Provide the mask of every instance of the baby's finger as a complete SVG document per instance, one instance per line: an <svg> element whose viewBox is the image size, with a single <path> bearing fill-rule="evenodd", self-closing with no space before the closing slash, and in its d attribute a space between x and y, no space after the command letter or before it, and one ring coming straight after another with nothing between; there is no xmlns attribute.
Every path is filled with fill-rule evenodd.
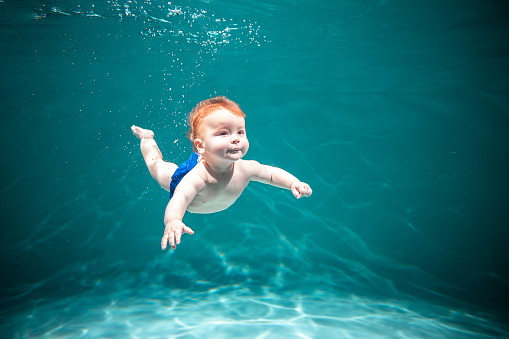
<svg viewBox="0 0 509 339"><path fill-rule="evenodd" d="M169 243L171 247L171 248L175 249L176 248L175 241L175 236L174 232L170 232L169 235Z"/></svg>
<svg viewBox="0 0 509 339"><path fill-rule="evenodd" d="M194 231L190 228L186 226L184 226L183 231L186 233L190 234L194 234Z"/></svg>
<svg viewBox="0 0 509 339"><path fill-rule="evenodd" d="M306 196L310 196L312 193L312 191L309 185L306 185L303 190L304 195Z"/></svg>
<svg viewBox="0 0 509 339"><path fill-rule="evenodd" d="M182 232L180 229L177 229L175 232L175 234L176 244L180 244L180 243Z"/></svg>
<svg viewBox="0 0 509 339"><path fill-rule="evenodd" d="M167 246L168 238L168 234L164 234L164 235L161 242L161 246L162 250L165 250Z"/></svg>
<svg viewBox="0 0 509 339"><path fill-rule="evenodd" d="M298 189L296 188L298 187L293 187L292 190L292 192L295 197L295 198L299 199L300 197L300 193Z"/></svg>

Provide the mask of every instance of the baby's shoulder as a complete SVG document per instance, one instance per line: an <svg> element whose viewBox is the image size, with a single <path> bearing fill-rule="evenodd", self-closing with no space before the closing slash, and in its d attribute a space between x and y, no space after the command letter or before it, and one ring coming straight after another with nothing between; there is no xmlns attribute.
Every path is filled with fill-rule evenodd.
<svg viewBox="0 0 509 339"><path fill-rule="evenodd" d="M258 161L254 160L249 160L241 159L236 162L237 164L241 164L243 166L247 166L260 165L260 163Z"/></svg>
<svg viewBox="0 0 509 339"><path fill-rule="evenodd" d="M257 174L262 166L258 161L254 160L245 160L241 159L236 162L236 165L240 173L245 176L250 177L251 177Z"/></svg>
<svg viewBox="0 0 509 339"><path fill-rule="evenodd" d="M236 162L236 166L243 170L247 170L256 168L260 166L260 164L258 161L254 160L247 160L241 159Z"/></svg>
<svg viewBox="0 0 509 339"><path fill-rule="evenodd" d="M185 181L184 180L194 186L197 190L201 190L206 184L208 180L207 179L208 174L203 164L199 163L194 167L194 168L183 177L182 181Z"/></svg>

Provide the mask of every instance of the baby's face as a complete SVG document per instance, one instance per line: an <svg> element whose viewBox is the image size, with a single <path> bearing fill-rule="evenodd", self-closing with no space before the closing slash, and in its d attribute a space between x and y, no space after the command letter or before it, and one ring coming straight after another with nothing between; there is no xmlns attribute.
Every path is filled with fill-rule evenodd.
<svg viewBox="0 0 509 339"><path fill-rule="evenodd" d="M249 148L249 142L246 135L245 120L244 118L233 114L229 111L224 109L220 109L208 115L202 120L199 131L199 139L202 147L196 147L203 156L212 157L218 160L231 160L235 161L241 159L247 152Z"/></svg>

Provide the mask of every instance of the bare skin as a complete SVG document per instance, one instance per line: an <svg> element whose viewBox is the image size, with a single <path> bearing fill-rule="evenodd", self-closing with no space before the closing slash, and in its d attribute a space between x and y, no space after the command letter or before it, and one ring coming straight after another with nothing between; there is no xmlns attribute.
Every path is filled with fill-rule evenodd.
<svg viewBox="0 0 509 339"><path fill-rule="evenodd" d="M160 186L169 191L170 187L171 177L178 167L176 164L164 161L162 154L154 139L154 135L153 131L132 125L131 129L134 135L140 139L140 146L143 157L151 175L160 185Z"/></svg>
<svg viewBox="0 0 509 339"><path fill-rule="evenodd" d="M220 109L203 118L200 128L199 138L194 140L195 149L201 156L201 161L188 173L184 177L178 185L166 208L164 222L166 226L161 243L162 250L166 249L168 242L173 249L179 244L183 233L193 234L195 232L182 222L185 212L206 214L213 213L226 209L236 201L250 181L256 181L291 190L293 194L297 199L310 196L312 191L309 185L300 181L289 173L279 168L260 164L256 161L242 159L248 150L249 144L246 134L244 118L237 116L226 110ZM136 126L131 126L133 134L140 139L140 145L143 156L151 175L164 188L169 190L172 175L179 166L163 161L161 153L155 141L153 132Z"/></svg>

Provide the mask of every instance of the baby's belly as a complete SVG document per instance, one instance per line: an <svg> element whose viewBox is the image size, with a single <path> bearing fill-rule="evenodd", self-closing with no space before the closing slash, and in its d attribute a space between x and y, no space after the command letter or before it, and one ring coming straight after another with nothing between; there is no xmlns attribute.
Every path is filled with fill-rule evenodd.
<svg viewBox="0 0 509 339"><path fill-rule="evenodd" d="M192 213L203 214L208 214L217 212L222 211L233 205L237 199L241 194L234 196L224 197L212 199L206 197L196 196L194 200L190 204L186 210Z"/></svg>
<svg viewBox="0 0 509 339"><path fill-rule="evenodd" d="M209 206L205 205L201 206L188 206L187 211L192 213L201 214L209 214L214 213L225 210L226 209L232 205L234 203L227 205L217 205Z"/></svg>

